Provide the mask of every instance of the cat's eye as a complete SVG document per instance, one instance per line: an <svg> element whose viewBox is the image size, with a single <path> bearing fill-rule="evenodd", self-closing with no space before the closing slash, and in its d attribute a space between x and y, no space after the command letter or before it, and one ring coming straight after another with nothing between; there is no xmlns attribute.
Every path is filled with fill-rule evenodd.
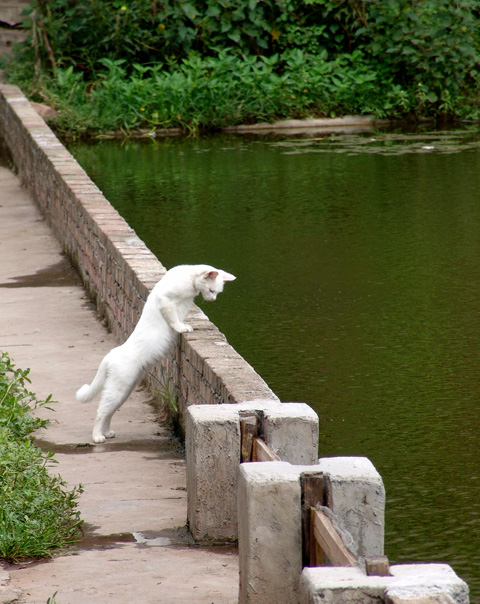
<svg viewBox="0 0 480 604"><path fill-rule="evenodd" d="M215 293L215 290L211 289L209 289L209 292L213 294Z"/></svg>

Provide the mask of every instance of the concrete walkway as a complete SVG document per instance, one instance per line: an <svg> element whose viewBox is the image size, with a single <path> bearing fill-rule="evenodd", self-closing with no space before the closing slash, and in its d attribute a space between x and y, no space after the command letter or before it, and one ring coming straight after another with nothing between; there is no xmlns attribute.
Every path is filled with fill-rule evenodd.
<svg viewBox="0 0 480 604"><path fill-rule="evenodd" d="M97 402L81 405L75 401L75 390L84 383L90 382L103 355L116 343L98 319L77 278L39 211L11 171L0 166L0 350L8 352L17 367L30 368L31 390L44 400L50 393L57 402L51 426L39 436L41 447L56 452L57 465L52 469L71 485L83 484L80 507L85 524L85 541L50 561L4 567L10 576L9 584L4 571L0 576L0 603L17 601L29 604L44 604L56 593L57 604L85 604L89 602L152 604L230 604L238 602L238 559L235 551L221 548L207 549L190 545L186 525L185 464L180 444L170 432L157 423L146 392L137 391L115 417L113 425L118 437L104 445L90 446L90 435ZM21 590L20 599L14 598L15 589Z"/></svg>

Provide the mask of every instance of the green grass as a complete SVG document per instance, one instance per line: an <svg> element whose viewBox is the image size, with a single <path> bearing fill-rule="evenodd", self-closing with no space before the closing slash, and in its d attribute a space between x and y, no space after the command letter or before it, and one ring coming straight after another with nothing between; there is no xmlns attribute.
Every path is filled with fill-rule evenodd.
<svg viewBox="0 0 480 604"><path fill-rule="evenodd" d="M56 462L53 453L45 453L35 446L32 437L36 430L47 427L49 421L32 416L31 410L51 404L50 396L46 401L39 401L27 388L29 371L16 368L7 353L0 353L0 489L2 500L0 511L0 557L11 562L17 562L25 559L50 557L57 549L78 540L82 521L76 504L82 487L69 489L60 476L52 475L51 468Z"/></svg>

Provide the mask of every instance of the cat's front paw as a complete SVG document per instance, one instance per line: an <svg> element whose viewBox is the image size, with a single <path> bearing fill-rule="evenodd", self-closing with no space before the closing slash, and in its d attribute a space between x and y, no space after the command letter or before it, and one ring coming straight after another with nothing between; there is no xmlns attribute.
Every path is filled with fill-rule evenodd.
<svg viewBox="0 0 480 604"><path fill-rule="evenodd" d="M182 333L193 332L193 328L191 325L184 323L180 323L175 326L175 331L179 332L177 333Z"/></svg>

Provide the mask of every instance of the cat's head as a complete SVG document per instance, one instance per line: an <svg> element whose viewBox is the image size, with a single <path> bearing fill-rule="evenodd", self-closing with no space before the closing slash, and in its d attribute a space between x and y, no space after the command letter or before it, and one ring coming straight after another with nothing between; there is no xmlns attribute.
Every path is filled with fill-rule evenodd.
<svg viewBox="0 0 480 604"><path fill-rule="evenodd" d="M220 269L214 269L214 267L203 270L197 278L195 284L197 289L206 301L215 301L218 294L222 292L224 287L224 283L228 281L232 281L236 279L236 277Z"/></svg>

